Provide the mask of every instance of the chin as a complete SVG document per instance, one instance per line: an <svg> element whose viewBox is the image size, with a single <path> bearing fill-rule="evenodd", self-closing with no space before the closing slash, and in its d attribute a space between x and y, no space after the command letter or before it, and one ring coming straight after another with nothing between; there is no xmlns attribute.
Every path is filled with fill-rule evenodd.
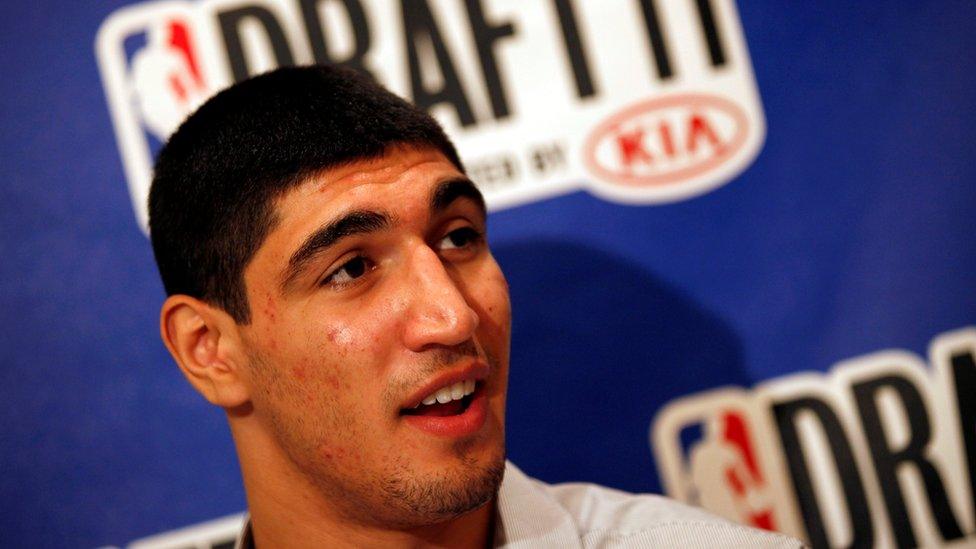
<svg viewBox="0 0 976 549"><path fill-rule="evenodd" d="M413 468L408 474L400 474L388 479L384 487L384 498L390 509L401 509L401 519L396 521L403 527L414 527L444 522L475 510L492 501L498 491L504 474L505 456L503 444L476 455L459 456L452 465L438 467L427 474L419 473L423 468Z"/></svg>

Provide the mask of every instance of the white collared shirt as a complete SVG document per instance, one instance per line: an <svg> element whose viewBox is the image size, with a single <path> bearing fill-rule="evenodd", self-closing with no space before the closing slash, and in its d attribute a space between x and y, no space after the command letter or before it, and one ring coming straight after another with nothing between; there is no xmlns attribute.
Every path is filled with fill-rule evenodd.
<svg viewBox="0 0 976 549"><path fill-rule="evenodd" d="M588 483L547 484L527 476L511 462L506 462L505 476L499 491L496 512L494 547L509 549L546 548L672 548L677 547L798 549L804 545L797 540L783 534L746 527L664 497L653 495L636 495ZM254 547L248 520L235 549L250 549Z"/></svg>
<svg viewBox="0 0 976 549"><path fill-rule="evenodd" d="M495 547L510 549L547 547L572 548L665 548L688 547L729 548L801 548L803 543L786 535L742 526L693 507L656 495L637 495L588 483L547 484L527 476L509 461L498 497Z"/></svg>

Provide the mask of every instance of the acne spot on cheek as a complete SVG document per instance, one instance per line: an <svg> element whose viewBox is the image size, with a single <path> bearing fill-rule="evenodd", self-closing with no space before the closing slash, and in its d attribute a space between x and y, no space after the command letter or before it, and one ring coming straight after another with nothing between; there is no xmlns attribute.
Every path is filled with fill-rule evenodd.
<svg viewBox="0 0 976 549"><path fill-rule="evenodd" d="M338 391L341 387L341 383L340 379L336 376L329 376L326 381L332 389Z"/></svg>
<svg viewBox="0 0 976 549"><path fill-rule="evenodd" d="M276 318L276 308L271 294L268 294L266 300L264 308L264 315L268 318L269 322L273 323Z"/></svg>
<svg viewBox="0 0 976 549"><path fill-rule="evenodd" d="M343 448L336 448L324 447L321 451L322 457L328 460L338 459L342 459L346 457L346 450Z"/></svg>
<svg viewBox="0 0 976 549"><path fill-rule="evenodd" d="M294 378L300 381L304 381L306 378L306 370L304 365L300 365L292 367L292 374Z"/></svg>

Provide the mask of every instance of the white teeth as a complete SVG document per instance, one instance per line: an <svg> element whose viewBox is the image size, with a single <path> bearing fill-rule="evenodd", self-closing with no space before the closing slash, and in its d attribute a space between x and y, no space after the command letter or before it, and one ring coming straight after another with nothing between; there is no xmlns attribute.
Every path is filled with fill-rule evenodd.
<svg viewBox="0 0 976 549"><path fill-rule="evenodd" d="M422 402L423 405L431 405L435 403L447 403L453 400L460 400L474 392L476 384L476 380L461 381L440 389L427 397Z"/></svg>
<svg viewBox="0 0 976 549"><path fill-rule="evenodd" d="M436 396L437 402L443 404L449 402L453 400L451 391L451 387L446 387L437 391Z"/></svg>

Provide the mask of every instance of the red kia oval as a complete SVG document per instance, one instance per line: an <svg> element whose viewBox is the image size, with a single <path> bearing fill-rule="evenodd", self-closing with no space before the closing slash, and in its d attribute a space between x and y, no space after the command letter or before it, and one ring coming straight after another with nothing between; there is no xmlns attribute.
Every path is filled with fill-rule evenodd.
<svg viewBox="0 0 976 549"><path fill-rule="evenodd" d="M710 94L688 93L652 99L632 105L610 117L591 132L584 146L584 159L589 170L601 180L630 187L656 187L680 183L715 169L734 157L745 144L749 128L746 112L730 100Z"/></svg>

